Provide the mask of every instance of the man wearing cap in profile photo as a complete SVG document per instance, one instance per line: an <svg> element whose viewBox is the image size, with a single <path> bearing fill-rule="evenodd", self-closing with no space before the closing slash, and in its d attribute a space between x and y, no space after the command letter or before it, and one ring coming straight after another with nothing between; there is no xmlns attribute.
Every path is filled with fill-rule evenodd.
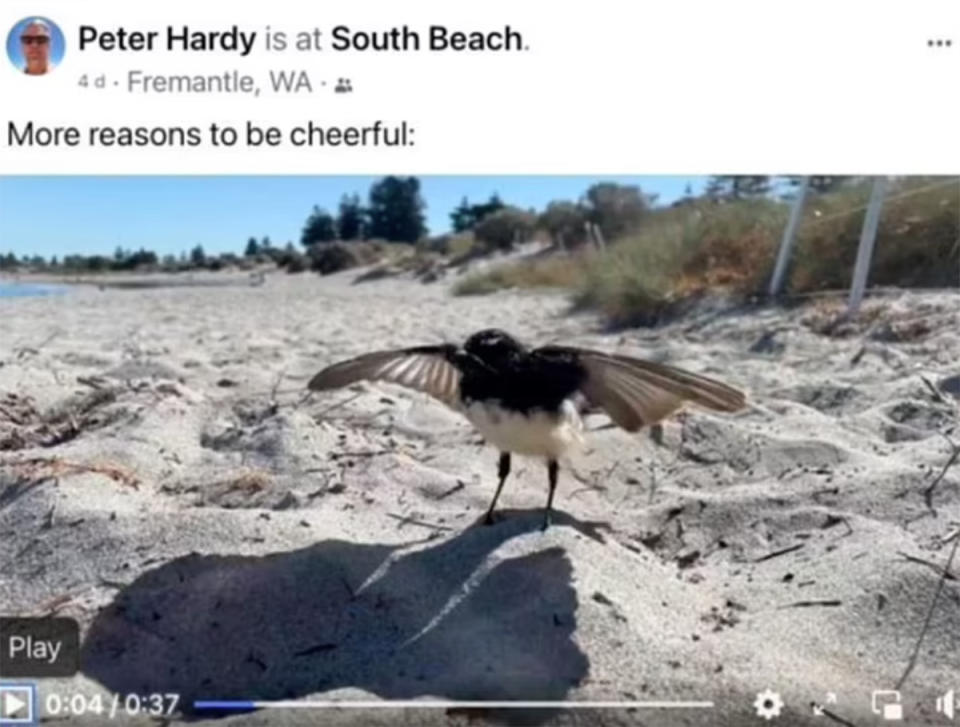
<svg viewBox="0 0 960 727"><path fill-rule="evenodd" d="M24 73L31 75L43 75L53 70L55 65L50 58L51 53L52 37L50 26L44 20L36 19L26 25L20 35L20 39L24 61Z"/></svg>

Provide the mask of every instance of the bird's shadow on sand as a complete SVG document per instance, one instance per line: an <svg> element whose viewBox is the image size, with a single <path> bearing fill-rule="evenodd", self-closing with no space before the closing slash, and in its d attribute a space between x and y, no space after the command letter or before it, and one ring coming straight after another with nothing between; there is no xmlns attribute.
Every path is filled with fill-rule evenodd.
<svg viewBox="0 0 960 727"><path fill-rule="evenodd" d="M508 540L539 529L541 513L506 511L494 527L475 525L444 541L404 547L326 540L300 550L260 556L187 555L146 573L126 588L95 618L82 647L82 671L116 693L178 693L186 715L196 699L272 700L294 698L344 687L357 687L387 699L408 699L423 695L472 700L560 700L587 675L590 661L571 638L576 628L577 596L571 584L572 568L563 548L555 546L515 558L487 560L487 556ZM596 539L596 528L557 512L554 527L573 527Z"/></svg>

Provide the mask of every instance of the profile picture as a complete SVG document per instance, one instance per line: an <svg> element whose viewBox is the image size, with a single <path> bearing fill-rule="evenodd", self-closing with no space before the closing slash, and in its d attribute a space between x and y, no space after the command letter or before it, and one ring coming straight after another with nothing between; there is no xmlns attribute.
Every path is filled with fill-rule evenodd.
<svg viewBox="0 0 960 727"><path fill-rule="evenodd" d="M25 18L14 25L7 36L7 53L11 62L19 72L29 75L47 75L60 63L64 53L65 45L63 33L53 21L39 16Z"/></svg>

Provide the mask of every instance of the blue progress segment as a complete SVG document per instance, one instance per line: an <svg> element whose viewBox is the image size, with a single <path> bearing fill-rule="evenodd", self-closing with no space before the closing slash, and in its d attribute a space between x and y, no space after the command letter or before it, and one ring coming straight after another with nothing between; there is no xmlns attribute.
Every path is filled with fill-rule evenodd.
<svg viewBox="0 0 960 727"><path fill-rule="evenodd" d="M221 709L226 710L230 709L241 710L251 710L256 709L254 701L242 701L226 700L222 701L214 700L194 700L194 709Z"/></svg>

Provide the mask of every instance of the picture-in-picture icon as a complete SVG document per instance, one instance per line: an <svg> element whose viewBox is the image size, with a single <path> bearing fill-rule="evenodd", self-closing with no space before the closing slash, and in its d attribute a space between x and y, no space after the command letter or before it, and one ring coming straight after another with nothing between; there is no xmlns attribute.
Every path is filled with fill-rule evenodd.
<svg viewBox="0 0 960 727"><path fill-rule="evenodd" d="M889 721L898 721L903 720L903 708L899 691L895 690L876 690L872 693L871 704L871 709L873 713L881 715L884 720Z"/></svg>

